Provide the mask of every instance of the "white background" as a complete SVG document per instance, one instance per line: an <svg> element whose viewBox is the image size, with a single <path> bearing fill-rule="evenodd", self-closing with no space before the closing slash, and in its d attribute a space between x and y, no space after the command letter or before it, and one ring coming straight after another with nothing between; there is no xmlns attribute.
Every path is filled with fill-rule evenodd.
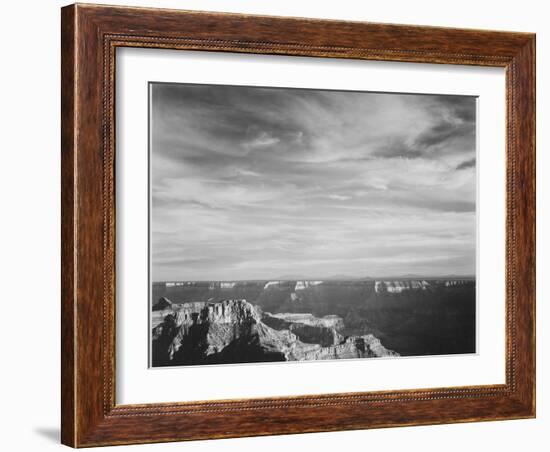
<svg viewBox="0 0 550 452"><path fill-rule="evenodd" d="M25 2L10 2L3 5L2 48L2 122L2 174L0 178L3 212L1 224L2 249L1 271L4 293L4 318L1 329L0 420L2 449L13 451L62 449L58 443L59 405L59 279L59 8L64 2L30 0ZM120 447L115 450L261 451L298 450L384 450L431 451L498 450L502 452L522 450L539 451L547 450L548 444L542 444L550 428L548 378L547 374L549 335L541 326L550 320L545 300L549 292L543 284L548 270L549 243L545 231L550 229L550 218L547 207L550 195L549 177L541 177L549 170L550 158L544 149L548 148L550 135L543 125L549 123L550 81L550 31L546 31L549 15L542 1L463 1L450 3L431 1L360 2L349 0L315 2L280 0L276 2L223 0L181 1L117 1L122 4L343 19L526 31L537 32L538 99L537 138L538 150L538 297L538 411L536 420L513 421L285 436L173 444Z"/></svg>
<svg viewBox="0 0 550 452"><path fill-rule="evenodd" d="M504 70L499 68L354 61L260 55L215 54L210 52L188 52L133 48L117 50L117 137L117 345L117 403L124 404L241 398L436 387L501 384L505 381L504 353L505 349L504 235L505 223L505 97ZM366 90L384 92L398 89L403 92L478 95L478 210L478 230L479 238L477 273L478 317L477 354L399 359L350 360L290 363L248 364L215 367L203 366L155 369L147 369L148 299L147 283L148 151L148 81L152 81ZM182 381L193 381L192 385L181 384Z"/></svg>

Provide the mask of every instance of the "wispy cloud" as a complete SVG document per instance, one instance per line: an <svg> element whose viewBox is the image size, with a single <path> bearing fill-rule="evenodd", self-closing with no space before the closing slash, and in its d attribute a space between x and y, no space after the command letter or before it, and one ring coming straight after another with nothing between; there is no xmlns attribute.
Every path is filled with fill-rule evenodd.
<svg viewBox="0 0 550 452"><path fill-rule="evenodd" d="M153 278L157 280L174 279L267 279L294 273L322 277L340 273L355 276L412 273L442 274L475 272L475 97L416 95L176 84L153 84L151 109L152 169L152 248Z"/></svg>
<svg viewBox="0 0 550 452"><path fill-rule="evenodd" d="M458 170L472 168L474 168L476 163L475 157L474 159L470 159L459 164L456 168Z"/></svg>

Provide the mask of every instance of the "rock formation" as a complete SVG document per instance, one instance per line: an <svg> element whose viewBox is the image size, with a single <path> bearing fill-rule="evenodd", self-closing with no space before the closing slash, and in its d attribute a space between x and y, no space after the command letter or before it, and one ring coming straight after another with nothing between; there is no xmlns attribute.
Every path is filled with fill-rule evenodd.
<svg viewBox="0 0 550 452"><path fill-rule="evenodd" d="M472 284L472 280L464 279L442 280L432 280L428 281L424 280L417 280L408 279L404 280L379 280L375 281L374 285L376 293L399 293L410 290L422 290L435 289L443 287L457 287L466 286Z"/></svg>
<svg viewBox="0 0 550 452"><path fill-rule="evenodd" d="M336 315L329 315L319 318L309 313L276 313L278 314L264 313L272 317L291 323L298 323L305 324L310 326L319 327L334 328L338 330L342 329L344 325L342 318Z"/></svg>
<svg viewBox="0 0 550 452"><path fill-rule="evenodd" d="M163 310L170 309L172 308L172 304L170 300L169 300L165 297L161 297L156 304L154 304L152 308L154 312L155 311L159 311Z"/></svg>
<svg viewBox="0 0 550 452"><path fill-rule="evenodd" d="M303 356L302 360L317 360L340 359L367 358L389 356L400 356L395 352L387 349L381 344L380 340L375 337L371 334L362 336L352 336L347 338L341 343L332 346L322 347L318 349L306 351Z"/></svg>
<svg viewBox="0 0 550 452"><path fill-rule="evenodd" d="M153 355L153 366L173 366L177 365L274 361L288 361L363 358L370 357L397 356L395 352L388 350L372 335L345 337L337 331L343 327L343 320L337 316L327 316L318 318L310 314L275 314L265 313L245 300L226 300L219 302L196 302L177 304L161 298L155 306L152 325Z"/></svg>
<svg viewBox="0 0 550 452"><path fill-rule="evenodd" d="M430 286L429 282L422 280L393 280L389 281L375 281L375 293L382 293L386 292L391 293L400 293L406 290L425 290Z"/></svg>
<svg viewBox="0 0 550 452"><path fill-rule="evenodd" d="M309 287L319 285L323 283L323 281L297 281L295 287L294 292L307 289Z"/></svg>

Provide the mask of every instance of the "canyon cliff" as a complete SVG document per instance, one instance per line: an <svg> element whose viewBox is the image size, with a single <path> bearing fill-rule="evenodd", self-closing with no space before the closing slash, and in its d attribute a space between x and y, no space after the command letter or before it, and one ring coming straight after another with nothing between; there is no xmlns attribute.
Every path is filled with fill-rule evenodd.
<svg viewBox="0 0 550 452"><path fill-rule="evenodd" d="M346 337L339 332L344 326L343 321L339 316L329 315L319 318L311 314L291 313L270 314L242 299L232 299L215 302L192 302L177 304L163 297L153 306L152 321L152 366L172 366L198 364L213 364L276 361L293 361L397 356L396 352L386 349L373 334Z"/></svg>

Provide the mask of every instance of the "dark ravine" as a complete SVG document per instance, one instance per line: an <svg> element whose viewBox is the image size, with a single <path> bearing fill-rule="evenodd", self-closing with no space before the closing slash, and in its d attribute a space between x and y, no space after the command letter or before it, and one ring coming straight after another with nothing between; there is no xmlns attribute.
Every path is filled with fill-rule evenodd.
<svg viewBox="0 0 550 452"><path fill-rule="evenodd" d="M331 315L319 318L312 315L291 313L273 314L266 312L242 299L233 299L216 302L193 302L177 304L163 297L153 306L152 319L152 367L278 361L295 361L362 358L398 356L396 352L386 349L376 337L371 334L345 337L340 331L345 325L339 316Z"/></svg>

